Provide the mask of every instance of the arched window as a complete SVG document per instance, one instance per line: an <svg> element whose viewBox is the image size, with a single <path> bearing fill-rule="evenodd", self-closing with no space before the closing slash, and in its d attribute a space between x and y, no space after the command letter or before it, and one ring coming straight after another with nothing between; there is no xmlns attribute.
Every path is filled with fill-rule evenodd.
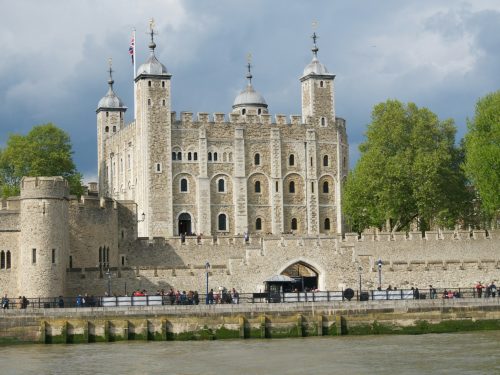
<svg viewBox="0 0 500 375"><path fill-rule="evenodd" d="M6 252L2 251L0 253L0 269L4 269L5 267L5 253Z"/></svg>
<svg viewBox="0 0 500 375"><path fill-rule="evenodd" d="M6 268L9 269L11 268L11 252L9 251L7 251L6 256Z"/></svg>
<svg viewBox="0 0 500 375"><path fill-rule="evenodd" d="M176 152L172 152L172 159L173 161L177 160L177 156Z"/></svg>
<svg viewBox="0 0 500 375"><path fill-rule="evenodd" d="M290 166L294 166L295 162L294 158L294 154L291 154L289 157L289 164Z"/></svg>
<svg viewBox="0 0 500 375"><path fill-rule="evenodd" d="M328 218L327 217L324 221L324 230L330 230L330 219Z"/></svg>
<svg viewBox="0 0 500 375"><path fill-rule="evenodd" d="M320 81L320 87L323 88L324 86L324 81Z"/></svg>
<svg viewBox="0 0 500 375"><path fill-rule="evenodd" d="M193 156L193 160L196 161L197 161L197 152L194 152Z"/></svg>
<svg viewBox="0 0 500 375"><path fill-rule="evenodd" d="M192 153L190 152L189 151L187 156L189 161L192 160Z"/></svg>
<svg viewBox="0 0 500 375"><path fill-rule="evenodd" d="M258 230L262 230L262 222L261 218L257 218L255 224L255 229Z"/></svg>
<svg viewBox="0 0 500 375"><path fill-rule="evenodd" d="M218 181L218 192L225 192L225 180L222 178L221 177Z"/></svg>
<svg viewBox="0 0 500 375"><path fill-rule="evenodd" d="M323 193L329 193L329 185L328 181L324 181L323 186Z"/></svg>
<svg viewBox="0 0 500 375"><path fill-rule="evenodd" d="M180 152L177 152L177 160L182 160L182 152L178 151Z"/></svg>
<svg viewBox="0 0 500 375"><path fill-rule="evenodd" d="M219 214L218 219L218 230L221 231L226 231L227 229L227 219L225 214Z"/></svg>
<svg viewBox="0 0 500 375"><path fill-rule="evenodd" d="M109 131L109 126L106 126L105 128L105 132L108 133Z"/></svg>
<svg viewBox="0 0 500 375"><path fill-rule="evenodd" d="M217 152L214 152L213 156L213 160L216 161L218 160L218 157Z"/></svg>
<svg viewBox="0 0 500 375"><path fill-rule="evenodd" d="M290 181L289 186L289 192L291 193L295 193L295 185L294 181Z"/></svg>
<svg viewBox="0 0 500 375"><path fill-rule="evenodd" d="M291 223L291 229L293 230L297 230L297 220L296 218L292 218Z"/></svg>
<svg viewBox="0 0 500 375"><path fill-rule="evenodd" d="M262 111L260 107L258 110L258 115L261 115Z"/></svg>
<svg viewBox="0 0 500 375"><path fill-rule="evenodd" d="M260 165L260 154L258 153L257 152L254 156L254 164L256 165Z"/></svg>
<svg viewBox="0 0 500 375"><path fill-rule="evenodd" d="M210 152L208 152L208 161L212 161L212 153Z"/></svg>
<svg viewBox="0 0 500 375"><path fill-rule="evenodd" d="M260 181L256 181L255 184L255 193L261 193L261 185Z"/></svg>
<svg viewBox="0 0 500 375"><path fill-rule="evenodd" d="M246 114L246 110L244 107L241 111L241 114L244 115Z"/></svg>
<svg viewBox="0 0 500 375"><path fill-rule="evenodd" d="M328 166L329 162L328 157L328 155L324 155L323 160L323 166Z"/></svg>
<svg viewBox="0 0 500 375"><path fill-rule="evenodd" d="M151 87L152 86L152 82L150 81L148 81L148 87Z"/></svg>
<svg viewBox="0 0 500 375"><path fill-rule="evenodd" d="M187 192L188 190L188 180L186 178L182 178L180 181L180 191L183 192Z"/></svg>

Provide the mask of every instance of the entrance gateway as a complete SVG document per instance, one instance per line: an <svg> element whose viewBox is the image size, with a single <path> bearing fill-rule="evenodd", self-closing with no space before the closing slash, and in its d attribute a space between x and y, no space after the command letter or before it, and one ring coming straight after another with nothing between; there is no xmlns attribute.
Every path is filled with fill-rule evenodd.
<svg viewBox="0 0 500 375"><path fill-rule="evenodd" d="M183 234L190 235L192 232L191 219L191 215L187 213L183 213L179 216L178 221L178 235L180 236Z"/></svg>
<svg viewBox="0 0 500 375"><path fill-rule="evenodd" d="M296 262L288 267L279 275L274 276L265 281L266 285L266 291L277 298L281 298L282 293L297 292L303 292L312 291L318 288L318 272L309 265L303 262Z"/></svg>

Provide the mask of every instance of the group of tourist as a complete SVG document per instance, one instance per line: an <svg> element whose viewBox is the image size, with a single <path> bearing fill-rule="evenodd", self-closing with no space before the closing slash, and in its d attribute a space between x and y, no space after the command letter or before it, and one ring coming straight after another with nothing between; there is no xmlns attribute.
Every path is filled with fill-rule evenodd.
<svg viewBox="0 0 500 375"><path fill-rule="evenodd" d="M230 292L224 287L219 287L217 291L211 289L206 297L206 304L239 304L239 293L233 287Z"/></svg>
<svg viewBox="0 0 500 375"><path fill-rule="evenodd" d="M478 281L478 282L475 286L476 293L478 298L482 298L483 294L483 289L485 292L483 296L487 298L492 297L496 297L497 289L496 285L495 284L493 280L490 284L484 285L480 282L482 281Z"/></svg>
<svg viewBox="0 0 500 375"><path fill-rule="evenodd" d="M29 304L29 300L24 296L19 296L17 301L18 302L13 305L19 309L26 309ZM2 309L9 309L10 307L10 301L7 294L5 294L1 301L1 305Z"/></svg>

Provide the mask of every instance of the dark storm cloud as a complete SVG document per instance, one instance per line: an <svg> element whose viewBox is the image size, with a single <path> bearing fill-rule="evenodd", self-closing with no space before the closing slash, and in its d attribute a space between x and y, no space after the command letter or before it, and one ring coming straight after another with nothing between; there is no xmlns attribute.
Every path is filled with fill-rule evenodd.
<svg viewBox="0 0 500 375"><path fill-rule="evenodd" d="M311 59L311 21L318 20L319 58L336 77L336 115L347 118L352 166L358 157L357 145L362 142L373 105L389 98L415 102L418 106L427 106L441 118L454 117L462 137L465 131L465 118L473 115L474 102L481 96L500 87L498 68L500 61L500 4L495 1L386 1L382 2L350 1L252 1L216 0L210 1L180 0L60 2L50 0L42 2L36 1L9 2L0 18L0 43L3 47L3 56L0 62L0 145L5 142L8 132L26 132L35 124L54 122L69 132L73 141L78 168L90 179L96 175L96 139L95 110L97 102L107 91L107 58L113 57L115 90L129 108L126 119L131 122L133 115L132 69L128 49L132 26L137 28L138 66L148 55L147 19L155 17L158 33L156 54L172 74L172 102L174 112L229 112L235 96L245 85L246 55L252 53L254 87L266 98L271 113L300 114L300 75Z"/></svg>

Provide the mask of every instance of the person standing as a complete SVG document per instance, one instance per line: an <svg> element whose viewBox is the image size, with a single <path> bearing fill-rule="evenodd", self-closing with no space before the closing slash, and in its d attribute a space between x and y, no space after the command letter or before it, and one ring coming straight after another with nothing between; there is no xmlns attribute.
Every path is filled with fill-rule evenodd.
<svg viewBox="0 0 500 375"><path fill-rule="evenodd" d="M476 288L478 298L482 298L482 294L483 286L481 282L479 281L475 288Z"/></svg>
<svg viewBox="0 0 500 375"><path fill-rule="evenodd" d="M1 305L3 309L8 309L9 307L9 300L7 295L6 293L2 299L1 304Z"/></svg>

